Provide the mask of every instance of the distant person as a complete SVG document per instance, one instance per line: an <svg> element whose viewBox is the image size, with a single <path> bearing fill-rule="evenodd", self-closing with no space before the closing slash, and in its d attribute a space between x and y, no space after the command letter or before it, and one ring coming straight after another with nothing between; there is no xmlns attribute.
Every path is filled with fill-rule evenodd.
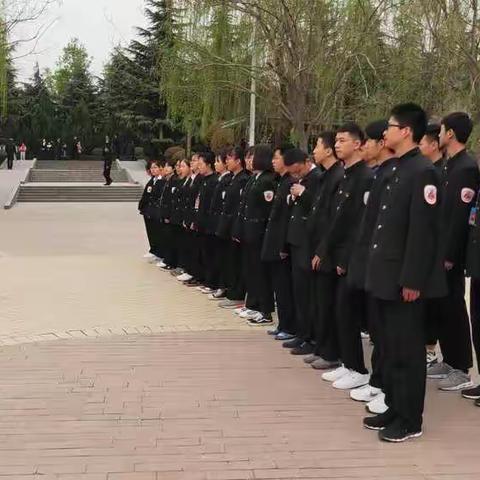
<svg viewBox="0 0 480 480"><path fill-rule="evenodd" d="M105 186L110 186L113 181L111 177L111 170L113 159L113 155L112 146L110 140L108 136L106 136L105 143L103 150L103 154L104 166L103 175L106 181Z"/></svg>
<svg viewBox="0 0 480 480"><path fill-rule="evenodd" d="M20 154L20 159L21 161L25 161L26 159L27 146L26 145L23 141L20 146L19 145L18 150Z"/></svg>
<svg viewBox="0 0 480 480"><path fill-rule="evenodd" d="M0 165L4 162L7 157L7 153L6 142L4 139L0 139Z"/></svg>
<svg viewBox="0 0 480 480"><path fill-rule="evenodd" d="M14 139L9 139L6 144L7 162L7 166L9 170L12 170L13 166L14 159L15 153L15 146L13 140Z"/></svg>

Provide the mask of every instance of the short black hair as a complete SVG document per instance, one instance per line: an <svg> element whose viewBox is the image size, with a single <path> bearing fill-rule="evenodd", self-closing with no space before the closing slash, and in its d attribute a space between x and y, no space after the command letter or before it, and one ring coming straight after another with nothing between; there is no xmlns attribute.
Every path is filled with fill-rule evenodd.
<svg viewBox="0 0 480 480"><path fill-rule="evenodd" d="M254 155L255 147L256 146L251 146L247 148L245 152L245 157Z"/></svg>
<svg viewBox="0 0 480 480"><path fill-rule="evenodd" d="M413 140L415 143L419 143L425 133L428 121L426 112L418 105L414 103L406 103L397 105L391 110L391 114L398 122L403 127L408 127L412 130L413 136Z"/></svg>
<svg viewBox="0 0 480 480"><path fill-rule="evenodd" d="M202 151L204 152L199 152L198 155L199 159L202 159L206 165L210 165L212 169L212 171L215 167L215 154L211 151Z"/></svg>
<svg viewBox="0 0 480 480"><path fill-rule="evenodd" d="M218 158L222 161L221 162L225 164L227 155L227 148L223 148L216 152L216 158Z"/></svg>
<svg viewBox="0 0 480 480"><path fill-rule="evenodd" d="M238 146L232 146L234 147L229 147L227 150L227 155L230 156L234 157L236 159L240 160L243 169L244 167L245 169L245 151L242 147Z"/></svg>
<svg viewBox="0 0 480 480"><path fill-rule="evenodd" d="M380 120L377 120L368 124L365 129L365 133L367 138L372 140L379 141L384 139L384 133L388 127L388 122L385 118Z"/></svg>
<svg viewBox="0 0 480 480"><path fill-rule="evenodd" d="M274 151L276 151L278 150L282 156L286 153L285 152L291 149L295 148L295 147L292 143L288 142L285 142L275 147Z"/></svg>
<svg viewBox="0 0 480 480"><path fill-rule="evenodd" d="M253 170L266 171L271 171L273 167L272 164L273 152L271 146L268 144L259 144L254 147L253 154Z"/></svg>
<svg viewBox="0 0 480 480"><path fill-rule="evenodd" d="M454 112L446 116L441 120L441 124L443 124L446 130L453 130L458 141L463 144L466 144L472 132L473 128L473 123L470 117L467 113L463 112Z"/></svg>
<svg viewBox="0 0 480 480"><path fill-rule="evenodd" d="M439 124L435 124L433 123L428 125L425 132L425 136L429 138L431 142L432 141L436 141L438 144L440 140L439 137L441 128Z"/></svg>
<svg viewBox="0 0 480 480"><path fill-rule="evenodd" d="M363 144L365 140L365 135L363 131L359 125L357 123L353 122L346 122L338 128L336 133L348 133L354 138L358 140Z"/></svg>
<svg viewBox="0 0 480 480"><path fill-rule="evenodd" d="M298 148L294 148L285 152L284 157L284 162L286 166L290 166L293 165L297 163L301 163L305 164L309 158L308 154L302 150Z"/></svg>
<svg viewBox="0 0 480 480"><path fill-rule="evenodd" d="M198 144L193 145L191 149L193 155L194 154L199 154L201 153L209 150L207 146L203 144L198 143Z"/></svg>
<svg viewBox="0 0 480 480"><path fill-rule="evenodd" d="M330 148L332 151L336 159L337 157L336 151L335 149L336 135L336 131L330 130L319 132L318 139L321 139L323 144L325 148Z"/></svg>

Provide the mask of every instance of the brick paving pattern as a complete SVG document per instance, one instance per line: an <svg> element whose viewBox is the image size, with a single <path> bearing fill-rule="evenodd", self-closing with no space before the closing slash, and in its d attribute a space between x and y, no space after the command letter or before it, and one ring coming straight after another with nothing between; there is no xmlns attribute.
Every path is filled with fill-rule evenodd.
<svg viewBox="0 0 480 480"><path fill-rule="evenodd" d="M289 355L261 329L252 329L228 312L216 308L205 296L182 287L171 276L140 260L145 248L143 227L133 205L22 205L1 214L0 267L2 278L0 297L0 478L24 480L179 480L307 479L471 480L480 478L477 438L480 427L480 410L456 394L438 392L432 382L428 387L425 437L400 446L378 442L375 433L361 428L364 406L350 400L345 392L335 391L298 358Z"/></svg>

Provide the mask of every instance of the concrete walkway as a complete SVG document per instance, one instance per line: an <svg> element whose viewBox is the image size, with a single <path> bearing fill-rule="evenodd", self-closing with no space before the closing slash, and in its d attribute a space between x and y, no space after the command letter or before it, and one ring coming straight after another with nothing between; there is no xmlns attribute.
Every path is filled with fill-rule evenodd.
<svg viewBox="0 0 480 480"><path fill-rule="evenodd" d="M10 211L0 211L0 268L2 283L0 297L0 479L31 480L229 480L260 479L472 480L480 478L477 438L480 427L480 409L456 393L441 393L429 382L424 438L399 446L380 443L375 433L361 428L364 406L349 399L346 392L336 391L299 358L290 355L262 329L251 328L227 311L220 310L200 292L181 286L172 276L141 260L146 247L142 221L133 204L29 204Z"/></svg>
<svg viewBox="0 0 480 480"><path fill-rule="evenodd" d="M0 208L2 208L10 198L13 192L17 190L21 182L26 180L30 169L34 167L34 161L26 160L28 161L15 161L12 170L8 170L6 167L6 160L0 168Z"/></svg>

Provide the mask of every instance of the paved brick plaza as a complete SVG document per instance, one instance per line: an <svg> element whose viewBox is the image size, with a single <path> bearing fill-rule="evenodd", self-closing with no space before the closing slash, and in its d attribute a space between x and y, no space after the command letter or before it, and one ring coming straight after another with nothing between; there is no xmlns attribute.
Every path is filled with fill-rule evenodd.
<svg viewBox="0 0 480 480"><path fill-rule="evenodd" d="M261 330L249 328L228 312L219 311L203 296L184 289L168 274L140 261L145 246L141 221L132 204L119 205L21 205L8 212L0 212L0 270L2 274L0 304L0 479L117 480L170 479L203 480L326 478L334 479L471 480L480 478L477 435L480 430L480 410L457 394L439 393L430 385L424 438L402 445L381 444L372 432L360 428L364 408L322 382L318 373L286 353Z"/></svg>

